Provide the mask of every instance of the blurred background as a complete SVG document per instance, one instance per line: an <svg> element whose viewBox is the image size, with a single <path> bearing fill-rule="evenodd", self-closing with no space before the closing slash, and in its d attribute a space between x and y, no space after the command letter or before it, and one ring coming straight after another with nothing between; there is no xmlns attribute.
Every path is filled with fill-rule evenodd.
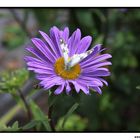
<svg viewBox="0 0 140 140"><path fill-rule="evenodd" d="M32 72L29 73L26 69L26 65L23 59L26 54L25 48L31 43L29 39L36 36L40 37L38 31L39 29L49 34L49 28L55 25L60 28L67 26L70 28L71 34L76 28L80 28L83 36L90 35L94 38L91 47L98 43L103 45L104 47L108 48L107 53L111 53L113 57L111 60L112 64L109 68L111 72L111 76L106 78L109 83L109 87L103 87L103 94L101 95L94 93L90 96L87 96L81 93L80 105L76 111L69 117L64 127L64 131L115 131L119 132L132 131L140 131L140 79L139 81L140 73L140 9L118 8L53 8L17 9L11 8L13 9L0 9L0 131L2 130L1 123L11 127L15 121L18 121L18 125L23 126L29 122L25 109L21 107L23 103L19 100L23 96L17 94L17 88L21 90L27 101L33 100L43 113L47 115L48 108L48 104L47 100L48 96L48 92L43 90L35 89L34 85L37 83ZM62 131L60 125L64 116L69 108L75 101L74 97L68 96L60 95L53 110L52 114L54 122L58 131ZM38 116L37 111L35 106L32 102L31 107L33 115L36 119ZM45 129L38 128L37 131L41 131ZM17 127L15 123L13 127Z"/></svg>

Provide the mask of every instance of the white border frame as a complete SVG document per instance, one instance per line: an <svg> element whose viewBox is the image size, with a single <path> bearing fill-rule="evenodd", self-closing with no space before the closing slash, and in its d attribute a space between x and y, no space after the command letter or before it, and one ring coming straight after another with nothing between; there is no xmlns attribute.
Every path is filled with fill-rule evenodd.
<svg viewBox="0 0 140 140"><path fill-rule="evenodd" d="M82 6L87 7L136 7L140 6L140 0L1 0L0 3L0 7L45 7L43 6L48 7L84 7Z"/></svg>
<svg viewBox="0 0 140 140"><path fill-rule="evenodd" d="M0 135L0 139L3 140L107 140L105 139L110 140L133 140L137 139L134 137L137 136L137 138L140 138L140 133L1 133Z"/></svg>

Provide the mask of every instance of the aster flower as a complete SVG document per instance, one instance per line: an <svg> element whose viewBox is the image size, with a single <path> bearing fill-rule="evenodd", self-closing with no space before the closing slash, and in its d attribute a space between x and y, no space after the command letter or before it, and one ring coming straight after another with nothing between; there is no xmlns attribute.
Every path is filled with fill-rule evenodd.
<svg viewBox="0 0 140 140"><path fill-rule="evenodd" d="M102 77L111 75L108 69L103 66L111 65L111 62L106 61L106 59L111 58L111 54L99 54L105 49L101 49L101 44L95 45L92 49L88 50L92 40L92 36L88 36L81 38L81 33L80 29L77 29L69 38L69 28L64 28L64 30L60 30L56 27L55 26L50 29L50 36L49 36L45 33L41 31L39 31L39 32L43 38L42 40L38 38L33 38L32 41L35 46L36 47L28 47L27 50L32 53L35 57L30 56L26 56L25 59L27 63L28 67L28 70L33 70L36 74L36 78L41 81L40 82L39 84L45 89L47 90L53 87L53 86L57 86L57 89L53 92L56 94L61 94L64 89L65 89L68 94L72 89L73 86L78 94L81 89L85 94L90 94L90 89L92 89L100 94L102 93L101 89L100 88L104 85L102 84L108 85L108 84Z"/></svg>

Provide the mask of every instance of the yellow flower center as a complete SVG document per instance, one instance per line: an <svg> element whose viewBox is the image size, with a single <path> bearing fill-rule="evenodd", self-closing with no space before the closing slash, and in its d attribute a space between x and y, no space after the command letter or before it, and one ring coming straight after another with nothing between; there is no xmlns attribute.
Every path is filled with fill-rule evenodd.
<svg viewBox="0 0 140 140"><path fill-rule="evenodd" d="M58 59L57 59L55 64L54 65L56 74L60 76L65 79L74 79L78 78L79 75L81 71L80 65L78 64L77 64L69 69L65 69L65 67L64 58L62 57Z"/></svg>

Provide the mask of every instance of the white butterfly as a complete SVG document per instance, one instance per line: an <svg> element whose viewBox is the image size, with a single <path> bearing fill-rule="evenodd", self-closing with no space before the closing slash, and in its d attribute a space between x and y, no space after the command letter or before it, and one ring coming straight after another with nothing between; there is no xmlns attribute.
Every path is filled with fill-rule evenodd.
<svg viewBox="0 0 140 140"><path fill-rule="evenodd" d="M77 64L85 58L94 51L92 50L94 49L89 50L84 53L79 54L75 54L71 57L69 57L68 53L69 55L69 52L68 45L65 43L63 39L60 39L60 45L62 52L64 60L65 65L65 69L69 69Z"/></svg>

